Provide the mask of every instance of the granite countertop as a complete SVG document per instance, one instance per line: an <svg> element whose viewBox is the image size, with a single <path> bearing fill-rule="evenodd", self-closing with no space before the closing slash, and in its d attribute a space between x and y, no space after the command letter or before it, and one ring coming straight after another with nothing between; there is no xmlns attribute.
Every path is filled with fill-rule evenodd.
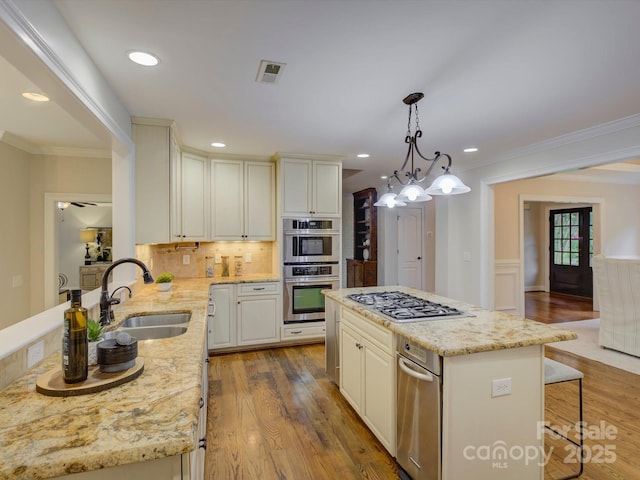
<svg viewBox="0 0 640 480"><path fill-rule="evenodd" d="M252 274L250 275L234 276L230 276L224 277L220 276L210 277L206 279L212 284L227 284L231 283L235 284L242 283L274 282L280 281L280 277L276 275L272 274Z"/></svg>
<svg viewBox="0 0 640 480"><path fill-rule="evenodd" d="M176 279L170 292L159 292L154 285L144 285L131 299L114 309L117 325L130 314L170 310L187 310L192 312L188 330L183 334L173 338L139 341L138 354L145 362L143 374L133 381L98 393L64 398L46 396L36 392L35 383L38 376L58 366L60 361L59 353L50 356L0 393L0 479L41 479L182 454L192 451L197 447L196 429L200 407L202 370L204 363L203 353L206 337L206 320L208 293L212 278Z"/></svg>
<svg viewBox="0 0 640 480"><path fill-rule="evenodd" d="M325 296L358 313L368 319L398 334L405 336L426 348L446 357L542 344L573 339L577 338L577 333L561 329L503 312L492 311L426 292L400 286L374 287L354 288L331 290L323 290ZM390 318L348 298L348 294L377 291L399 291L432 301L450 306L473 315L472 317L453 318L403 323L394 322Z"/></svg>

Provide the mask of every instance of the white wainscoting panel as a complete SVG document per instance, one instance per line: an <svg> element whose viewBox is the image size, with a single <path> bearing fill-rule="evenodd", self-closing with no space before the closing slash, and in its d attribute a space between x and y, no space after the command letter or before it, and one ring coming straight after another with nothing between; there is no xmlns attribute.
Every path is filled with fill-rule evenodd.
<svg viewBox="0 0 640 480"><path fill-rule="evenodd" d="M496 260L495 265L495 290L495 298L494 300L495 310L522 316L524 315L524 307L522 304L522 294L520 284L520 259L507 259L505 260Z"/></svg>

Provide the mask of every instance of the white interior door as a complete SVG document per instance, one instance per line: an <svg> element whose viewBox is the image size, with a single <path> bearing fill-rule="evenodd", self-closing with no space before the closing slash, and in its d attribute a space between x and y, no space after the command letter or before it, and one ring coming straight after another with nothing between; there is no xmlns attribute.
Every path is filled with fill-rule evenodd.
<svg viewBox="0 0 640 480"><path fill-rule="evenodd" d="M423 291L423 223L422 225L423 212L421 208L398 208L397 229L398 261L398 284Z"/></svg>

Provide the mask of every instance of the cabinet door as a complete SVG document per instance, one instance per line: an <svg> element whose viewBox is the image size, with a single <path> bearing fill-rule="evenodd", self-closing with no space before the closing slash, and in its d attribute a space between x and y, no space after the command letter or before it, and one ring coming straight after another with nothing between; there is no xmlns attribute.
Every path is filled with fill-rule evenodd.
<svg viewBox="0 0 640 480"><path fill-rule="evenodd" d="M310 160L305 160L283 159L281 163L282 195L282 216L309 216L312 210L311 203L312 187L311 183L312 171L312 164Z"/></svg>
<svg viewBox="0 0 640 480"><path fill-rule="evenodd" d="M207 212L207 159L186 153L182 154L180 173L180 206L179 210L180 230L180 240L202 241L206 240L207 234L206 230Z"/></svg>
<svg viewBox="0 0 640 480"><path fill-rule="evenodd" d="M235 326L236 322L235 319L236 310L235 305L235 293L233 285L215 285L213 288L213 298L215 305L215 312L213 316L208 319L208 343L210 349L231 347L236 345Z"/></svg>
<svg viewBox="0 0 640 480"><path fill-rule="evenodd" d="M171 205L171 188L170 155L174 155L177 150L177 145L169 126L133 124L133 135L136 149L135 156L135 201L136 223L135 239L137 243L165 243L173 241L171 237L170 213Z"/></svg>
<svg viewBox="0 0 640 480"><path fill-rule="evenodd" d="M341 198L342 194L341 169L340 163L313 161L313 206L312 210L314 215L331 217L336 216L341 216Z"/></svg>
<svg viewBox="0 0 640 480"><path fill-rule="evenodd" d="M382 351L368 342L364 340L364 389L362 415L366 422L391 455L395 456L396 419L395 382L395 364L394 357Z"/></svg>
<svg viewBox="0 0 640 480"><path fill-rule="evenodd" d="M261 162L245 162L244 169L244 231L245 239L252 240L271 241L275 239L275 168L273 163Z"/></svg>
<svg viewBox="0 0 640 480"><path fill-rule="evenodd" d="M214 159L211 163L211 224L213 240L243 240L244 230L243 220L244 210L243 162L239 160L224 160Z"/></svg>
<svg viewBox="0 0 640 480"><path fill-rule="evenodd" d="M238 328L238 345L249 345L265 343L278 342L280 335L280 319L279 312L280 296L264 296L260 297L254 297L238 298L237 322Z"/></svg>
<svg viewBox="0 0 640 480"><path fill-rule="evenodd" d="M363 388L362 366L362 344L359 335L352 331L341 322L340 329L340 391L358 413L361 409Z"/></svg>

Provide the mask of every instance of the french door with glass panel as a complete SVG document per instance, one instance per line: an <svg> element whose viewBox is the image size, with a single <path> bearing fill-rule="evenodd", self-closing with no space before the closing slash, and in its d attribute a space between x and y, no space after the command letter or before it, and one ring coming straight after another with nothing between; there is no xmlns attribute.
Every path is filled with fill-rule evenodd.
<svg viewBox="0 0 640 480"><path fill-rule="evenodd" d="M550 290L554 292L563 293L587 297L593 297L593 281L591 263L591 259L593 252L593 216L591 207L556 210L551 210L550 215Z"/></svg>

